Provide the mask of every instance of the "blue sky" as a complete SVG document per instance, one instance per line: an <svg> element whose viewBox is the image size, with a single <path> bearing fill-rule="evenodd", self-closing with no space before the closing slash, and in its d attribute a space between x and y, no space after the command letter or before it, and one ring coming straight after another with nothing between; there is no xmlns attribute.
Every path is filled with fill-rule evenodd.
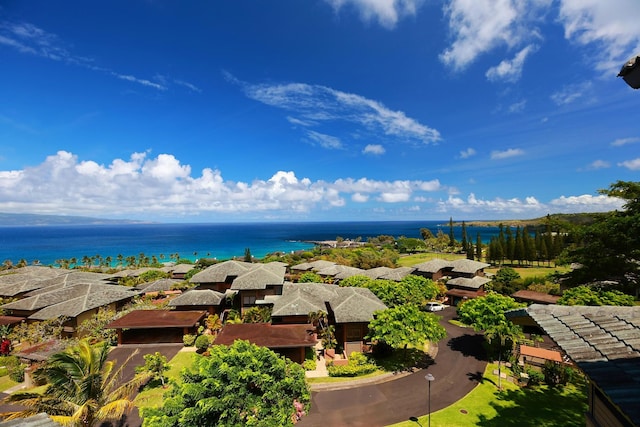
<svg viewBox="0 0 640 427"><path fill-rule="evenodd" d="M304 0L185 2L127 0L103 2L67 1L2 2L0 11L0 212L78 215L174 222L369 220L513 219L540 217L549 213L607 211L621 207L620 201L597 194L617 180L640 180L640 95L616 76L624 62L640 52L640 1L634 0Z"/></svg>

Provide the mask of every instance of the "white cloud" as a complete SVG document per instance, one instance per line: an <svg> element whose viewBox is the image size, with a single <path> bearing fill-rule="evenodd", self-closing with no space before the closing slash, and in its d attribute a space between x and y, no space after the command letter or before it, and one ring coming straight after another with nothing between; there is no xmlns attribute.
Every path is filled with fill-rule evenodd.
<svg viewBox="0 0 640 427"><path fill-rule="evenodd" d="M119 72L96 64L94 59L76 54L66 47L67 43L60 39L56 34L50 33L30 23L19 23L7 21L0 21L0 45L5 45L23 54L31 55L80 67L91 71L103 73L119 79L162 91L167 90L167 79L157 74L153 80L142 78L126 73ZM199 88L192 84L183 80L173 80L174 84L185 87L195 92L202 92Z"/></svg>
<svg viewBox="0 0 640 427"><path fill-rule="evenodd" d="M640 27L637 22L640 15L640 3L636 0L560 0L559 18L564 26L566 38L580 45L593 47L590 57L597 70L609 72L618 71L624 62L637 53L640 46Z"/></svg>
<svg viewBox="0 0 640 427"><path fill-rule="evenodd" d="M380 25L388 29L394 28L399 20L406 16L415 16L417 10L425 0L325 0L338 12L346 5L350 5L358 10L364 22L369 22L375 20Z"/></svg>
<svg viewBox="0 0 640 427"><path fill-rule="evenodd" d="M332 122L342 122L357 127L358 131L372 133L379 139L386 136L391 137L395 140L424 143L430 143L440 141L441 137L438 131L406 116L404 112L391 110L379 102L354 94L344 92L323 86L300 83L276 84L251 84L242 82L230 75L228 80L240 85L248 97L262 103L294 113L295 117L294 121L298 124L310 126L315 123ZM286 118L292 123L291 115Z"/></svg>
<svg viewBox="0 0 640 427"><path fill-rule="evenodd" d="M587 93L591 90L592 86L592 82L583 82L583 83L568 85L564 87L560 90L552 94L551 97L552 101L558 105L567 105L575 102L585 97L585 93Z"/></svg>
<svg viewBox="0 0 640 427"><path fill-rule="evenodd" d="M358 179L346 178L330 182L297 177L294 171L277 171L267 180L257 179L251 182L224 181L221 171L205 168L198 177L193 174L190 166L183 164L172 154L162 154L151 158L147 153L133 153L129 159L114 159L108 166L91 160L80 161L74 153L60 151L48 157L41 164L21 170L0 171L0 212L30 212L100 216L126 216L137 217L196 215L210 213L302 212L308 213L317 208L337 208L345 206L348 199L356 203L364 203L374 199L381 203L395 203L404 202L428 192L442 191L442 187L438 180L424 181L380 181L363 178Z"/></svg>
<svg viewBox="0 0 640 427"><path fill-rule="evenodd" d="M611 143L611 146L613 146L617 147L626 145L630 144L634 144L640 142L640 137L631 137L627 138L623 138L617 139Z"/></svg>
<svg viewBox="0 0 640 427"><path fill-rule="evenodd" d="M554 212L566 213L585 212L604 212L622 209L624 202L622 199L601 195L597 196L587 195L582 195L578 196L562 196L553 200L548 204L553 208L555 208Z"/></svg>
<svg viewBox="0 0 640 427"><path fill-rule="evenodd" d="M370 196L357 192L353 194L351 198L353 202L363 203L368 201Z"/></svg>
<svg viewBox="0 0 640 427"><path fill-rule="evenodd" d="M588 170L592 170L605 169L610 167L611 166L609 162L602 160L596 160L590 164L587 168Z"/></svg>
<svg viewBox="0 0 640 427"><path fill-rule="evenodd" d="M475 155L476 155L476 150L472 148L467 148L467 149L460 152L459 155L460 158L465 159L469 158Z"/></svg>
<svg viewBox="0 0 640 427"><path fill-rule="evenodd" d="M325 134L320 133L312 130L308 130L307 135L310 140L320 145L321 147L329 149L339 149L343 148L342 144L339 138Z"/></svg>
<svg viewBox="0 0 640 427"><path fill-rule="evenodd" d="M519 80L522 74L522 70L527 56L537 50L537 46L533 45L529 45L518 52L512 60L508 60L506 59L502 61L496 66L489 69L486 73L487 79L491 81L498 81L515 82Z"/></svg>
<svg viewBox="0 0 640 427"><path fill-rule="evenodd" d="M450 195L448 199L439 201L437 210L442 213L450 214L454 212L459 215L474 215L474 218L508 219L519 218L532 218L545 215L549 213L603 212L621 209L624 201L620 199L601 195L562 196L544 204L531 195L523 199L517 198L506 199L498 198L491 200L481 199L472 193L465 199Z"/></svg>
<svg viewBox="0 0 640 427"><path fill-rule="evenodd" d="M522 101L517 102L510 105L507 111L512 114L517 113L523 112L526 106L526 100L522 100Z"/></svg>
<svg viewBox="0 0 640 427"><path fill-rule="evenodd" d="M479 56L501 46L509 48L515 48L531 40L540 38L539 33L534 26L540 13L550 4L551 0L533 0L529 1L511 0L450 0L444 8L444 12L449 21L449 28L453 38L452 44L440 56L441 61L455 70L463 70ZM506 69L510 66L506 63L502 68ZM511 67L518 67L515 62ZM501 71L495 70L496 75ZM526 51L524 57L530 52Z"/></svg>
<svg viewBox="0 0 640 427"><path fill-rule="evenodd" d="M629 160L618 163L618 166L624 167L630 170L640 170L640 158L636 158L636 159Z"/></svg>
<svg viewBox="0 0 640 427"><path fill-rule="evenodd" d="M385 153L385 150L383 146L378 144L368 144L362 151L364 154L381 155Z"/></svg>
<svg viewBox="0 0 640 427"><path fill-rule="evenodd" d="M500 151L496 150L491 152L491 159L496 160L504 159L514 157L521 156L525 154L524 150L520 149L515 149L511 148L506 150Z"/></svg>

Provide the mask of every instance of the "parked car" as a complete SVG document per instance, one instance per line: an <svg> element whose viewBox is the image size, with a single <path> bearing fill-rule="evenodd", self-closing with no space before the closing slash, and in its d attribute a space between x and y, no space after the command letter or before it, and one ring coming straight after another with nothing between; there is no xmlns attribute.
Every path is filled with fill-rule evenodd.
<svg viewBox="0 0 640 427"><path fill-rule="evenodd" d="M424 308L427 311L433 312L445 310L446 306L440 303L436 302L427 302Z"/></svg>

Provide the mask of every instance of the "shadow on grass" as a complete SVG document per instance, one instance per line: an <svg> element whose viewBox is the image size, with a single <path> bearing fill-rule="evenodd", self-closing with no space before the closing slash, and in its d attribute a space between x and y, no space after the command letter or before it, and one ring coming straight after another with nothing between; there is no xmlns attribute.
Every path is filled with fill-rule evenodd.
<svg viewBox="0 0 640 427"><path fill-rule="evenodd" d="M479 416L478 426L491 427L515 426L520 427L549 427L553 426L574 427L585 426L585 418L584 414L588 408L585 389L582 385L563 388L548 388L544 386L502 391L497 394L497 400L489 404L497 410L497 415L489 419L483 415Z"/></svg>
<svg viewBox="0 0 640 427"><path fill-rule="evenodd" d="M484 344L485 341L483 336L479 334L464 334L464 335L450 339L447 344L452 350L462 353L466 357L473 357L478 360L485 361L487 360Z"/></svg>
<svg viewBox="0 0 640 427"><path fill-rule="evenodd" d="M468 376L469 380L475 382L479 384L483 384L485 381L495 385L497 386L495 382L491 379L484 376L482 372L476 371L478 372L471 372L467 373L467 378Z"/></svg>
<svg viewBox="0 0 640 427"><path fill-rule="evenodd" d="M423 369L433 364L434 362L432 358L420 350L408 348L407 350L399 349L395 350L389 355L385 357L375 357L374 360L377 366L387 372L410 372L419 369Z"/></svg>

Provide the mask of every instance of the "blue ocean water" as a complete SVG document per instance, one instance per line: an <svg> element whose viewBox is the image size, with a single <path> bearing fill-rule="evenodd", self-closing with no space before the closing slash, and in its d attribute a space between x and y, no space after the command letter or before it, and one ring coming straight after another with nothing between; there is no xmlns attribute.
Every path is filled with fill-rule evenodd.
<svg viewBox="0 0 640 427"><path fill-rule="evenodd" d="M360 238L364 241L371 237L381 235L420 237L420 228L429 228L435 235L439 229L448 234L449 229L447 221L376 221L372 222L307 222L285 223L155 224L93 225L37 226L23 227L0 227L0 263L8 259L15 263L22 259L30 263L36 260L45 265L53 264L59 259L77 258L79 262L84 256L110 256L115 260L118 255L137 256L142 253L149 257L154 255L160 259L170 260L168 255L178 253L181 258L195 259L203 257L222 259L229 259L235 256L243 256L247 247L252 255L259 258L276 251L287 252L312 248L313 241L332 240L339 236L346 239ZM481 233L481 238L485 243L499 230L495 227L467 227L468 236L475 242L477 232ZM460 239L461 227L454 227L455 238Z"/></svg>

